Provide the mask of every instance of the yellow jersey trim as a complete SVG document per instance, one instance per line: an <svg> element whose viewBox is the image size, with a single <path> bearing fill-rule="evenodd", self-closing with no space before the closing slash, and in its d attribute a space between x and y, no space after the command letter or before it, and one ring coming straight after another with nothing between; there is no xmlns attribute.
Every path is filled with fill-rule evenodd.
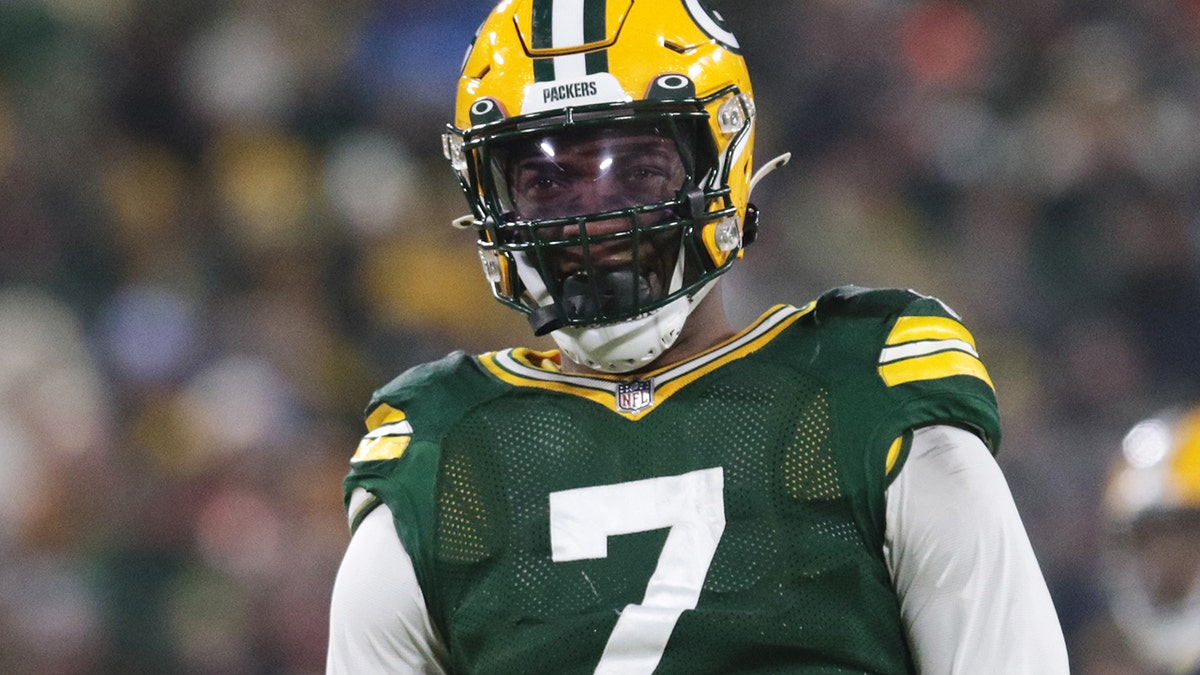
<svg viewBox="0 0 1200 675"><path fill-rule="evenodd" d="M733 337L685 361L663 367L635 377L604 374L566 374L557 369L559 352L535 352L525 349L513 349L488 353L477 357L480 364L495 377L513 386L536 388L581 397L599 404L630 420L640 419L663 403L678 391L707 374L733 361L753 353L769 343L788 327L815 307L814 301L801 308L781 304L769 310L753 324ZM621 410L617 398L619 385L649 380L653 387L653 401L645 407L635 411Z"/></svg>
<svg viewBox="0 0 1200 675"><path fill-rule="evenodd" d="M365 421L368 432L372 432L383 425L406 420L407 416L404 412L385 403L381 403L367 417Z"/></svg>
<svg viewBox="0 0 1200 675"><path fill-rule="evenodd" d="M890 475L900 457L904 442L904 436L903 434L895 439L888 450L885 466L885 476Z"/></svg>

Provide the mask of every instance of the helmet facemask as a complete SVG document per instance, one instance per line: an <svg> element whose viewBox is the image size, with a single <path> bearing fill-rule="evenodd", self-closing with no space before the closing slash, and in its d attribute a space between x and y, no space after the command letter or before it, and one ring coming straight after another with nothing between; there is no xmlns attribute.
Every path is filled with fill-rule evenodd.
<svg viewBox="0 0 1200 675"><path fill-rule="evenodd" d="M467 139L464 145L477 180L481 218L479 244L486 265L507 269L510 302L527 312L536 335L563 329L607 325L642 317L685 296L694 295L711 271L699 235L705 223L733 216L734 210L721 191L700 188L712 180L716 164L712 144L702 132L705 113L692 107L621 115L572 115L568 124L559 116Z"/></svg>

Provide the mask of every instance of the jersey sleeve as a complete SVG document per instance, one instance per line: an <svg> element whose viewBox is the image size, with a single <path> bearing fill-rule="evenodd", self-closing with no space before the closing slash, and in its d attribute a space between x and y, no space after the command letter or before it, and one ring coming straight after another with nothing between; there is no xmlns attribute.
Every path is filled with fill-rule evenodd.
<svg viewBox="0 0 1200 675"><path fill-rule="evenodd" d="M974 337L959 315L938 299L909 292L911 299L891 321L877 349L876 373L896 406L892 414L908 428L942 424L964 427L978 435L993 453L999 449L1001 430L994 384L982 358Z"/></svg>
<svg viewBox="0 0 1200 675"><path fill-rule="evenodd" d="M415 437L414 430L405 410L385 402L377 402L367 417L367 430L350 462L350 469L343 483L345 503L350 528L353 536L367 517L381 505L387 505L400 541L411 557L419 578L424 578L429 569L433 532L433 494L437 468L437 445Z"/></svg>
<svg viewBox="0 0 1200 675"><path fill-rule="evenodd" d="M819 298L811 319L823 335L821 357L843 404L841 418L855 420L847 437L864 450L869 473L881 472L882 480L891 481L904 462L907 453L906 432L930 425L949 425L966 429L978 436L993 453L999 448L1001 429L994 385L974 338L959 315L937 299L907 290L844 287L832 290Z"/></svg>
<svg viewBox="0 0 1200 675"><path fill-rule="evenodd" d="M365 411L366 432L351 459L349 471L343 482L344 500L351 531L355 532L363 521L381 505L386 505L399 541L408 555L431 608L436 610L438 597L430 591L437 586L432 581L435 528L435 491L439 468L441 439L462 412L491 393L474 360L460 353L454 353L441 360L413 368L374 393Z"/></svg>

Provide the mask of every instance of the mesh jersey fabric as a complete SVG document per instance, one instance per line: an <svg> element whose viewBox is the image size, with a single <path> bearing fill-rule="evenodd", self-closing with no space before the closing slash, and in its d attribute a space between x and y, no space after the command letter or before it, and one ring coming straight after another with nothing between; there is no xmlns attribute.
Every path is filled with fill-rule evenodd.
<svg viewBox="0 0 1200 675"><path fill-rule="evenodd" d="M697 603L677 616L655 662L655 673L904 673L914 671L883 555L884 489L903 463L891 442L913 427L949 423L973 429L995 450L1000 437L993 389L966 330L941 302L909 292L840 288L801 309L776 307L755 326L774 326L754 339L756 327L706 356L711 367L644 375L655 383L653 406L633 413L595 392L622 384L618 378L541 375L503 365L502 354L474 358L458 354L410 371L376 393L368 409L369 418L386 409L402 417L392 452L353 461L345 494L360 486L391 508L401 540L409 551L435 623L447 642L452 671L470 673L593 673L623 612L642 602L665 554L667 528L608 536L605 556L558 562L551 556L550 495L595 486L618 486L719 468L724 528L704 573ZM632 505L598 503L595 508L617 510Z"/></svg>

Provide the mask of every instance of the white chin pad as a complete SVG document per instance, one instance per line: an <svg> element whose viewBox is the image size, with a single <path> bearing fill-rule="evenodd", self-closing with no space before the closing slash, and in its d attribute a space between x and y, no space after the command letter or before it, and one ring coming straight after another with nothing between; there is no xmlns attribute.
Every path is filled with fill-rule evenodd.
<svg viewBox="0 0 1200 675"><path fill-rule="evenodd" d="M636 319L618 323L584 328L563 328L550 334L566 356L576 363L601 372L620 373L632 371L652 362L676 341L688 316L689 299L685 297Z"/></svg>
<svg viewBox="0 0 1200 675"><path fill-rule="evenodd" d="M690 297L682 297L639 318L613 324L583 328L563 328L550 334L564 354L574 362L597 371L609 373L625 373L649 365L676 342L691 311L704 298L715 283L715 279L706 284Z"/></svg>
<svg viewBox="0 0 1200 675"><path fill-rule="evenodd" d="M593 370L608 373L625 373L641 368L651 363L676 342L691 311L705 296L715 282L715 278L691 296L678 298L664 306L633 319L609 324L584 327L566 327L551 332L551 336L562 352L572 361ZM541 305L549 300L549 296L539 275L529 264L518 265L519 275ZM672 294L683 286L684 251L682 243L667 291Z"/></svg>

